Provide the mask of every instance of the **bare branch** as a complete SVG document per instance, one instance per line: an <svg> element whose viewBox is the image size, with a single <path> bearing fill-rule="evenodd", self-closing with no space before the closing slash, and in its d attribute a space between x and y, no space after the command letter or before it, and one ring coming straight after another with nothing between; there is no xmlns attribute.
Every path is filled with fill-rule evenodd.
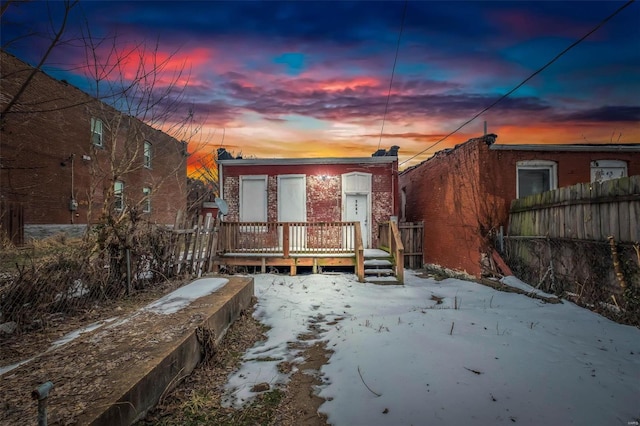
<svg viewBox="0 0 640 426"><path fill-rule="evenodd" d="M69 15L72 9L77 5L79 0L64 0L64 14L59 27L54 33L53 39L37 65L31 70L19 89L13 97L8 102L0 113L0 123L4 118L9 110L10 111L18 101L36 74L41 71L42 68L51 53L59 43L64 33ZM6 4L2 11L3 14L8 6Z"/></svg>

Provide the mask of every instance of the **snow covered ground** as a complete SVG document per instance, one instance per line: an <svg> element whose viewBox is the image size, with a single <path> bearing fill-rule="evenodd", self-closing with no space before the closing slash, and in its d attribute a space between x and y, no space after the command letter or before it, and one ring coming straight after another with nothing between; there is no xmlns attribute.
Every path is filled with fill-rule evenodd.
<svg viewBox="0 0 640 426"><path fill-rule="evenodd" d="M332 425L483 425L506 424L533 425L631 425L640 421L640 329L619 324L570 303L550 304L518 294L501 292L475 283L454 279L439 281L421 278L407 270L405 286L380 286L358 283L353 275L304 275L298 276L254 275L259 302L255 315L271 328L267 339L248 351L241 369L230 377L228 404L241 405L252 397L251 386L265 381L275 386L288 378L277 371L276 365L283 360L292 361L299 357L299 352L288 348L287 342L296 341L296 336L309 332L309 326L315 323L321 326L320 339L334 352L322 371L324 385L317 391L326 401L320 408Z"/></svg>

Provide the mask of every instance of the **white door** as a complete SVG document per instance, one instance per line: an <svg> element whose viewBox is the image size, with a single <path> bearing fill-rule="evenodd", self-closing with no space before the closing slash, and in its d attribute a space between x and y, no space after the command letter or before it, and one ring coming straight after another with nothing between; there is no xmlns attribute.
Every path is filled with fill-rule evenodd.
<svg viewBox="0 0 640 426"><path fill-rule="evenodd" d="M369 248L369 219L368 198L368 194L346 194L345 217L345 221L359 221L361 227L363 243L364 248Z"/></svg>
<svg viewBox="0 0 640 426"><path fill-rule="evenodd" d="M306 179L305 175L282 175L278 177L278 221L283 222L306 222ZM304 248L306 245L306 237L305 228L301 226L291 226L289 233L290 243L292 248ZM281 244L282 242L282 228L279 232Z"/></svg>

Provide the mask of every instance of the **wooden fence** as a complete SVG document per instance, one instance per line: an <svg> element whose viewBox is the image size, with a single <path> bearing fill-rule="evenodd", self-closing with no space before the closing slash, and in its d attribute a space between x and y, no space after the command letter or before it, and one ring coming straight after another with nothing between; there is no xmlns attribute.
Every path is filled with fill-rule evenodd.
<svg viewBox="0 0 640 426"><path fill-rule="evenodd" d="M404 267L410 269L418 269L423 267L423 256L424 226L423 222L401 222L398 226L401 234L401 238L404 248Z"/></svg>
<svg viewBox="0 0 640 426"><path fill-rule="evenodd" d="M5 234L14 245L19 246L24 244L24 208L22 204L16 203L12 203L4 201L0 201L0 234Z"/></svg>
<svg viewBox="0 0 640 426"><path fill-rule="evenodd" d="M633 176L597 183L585 183L559 189L515 200L511 204L508 235L513 236L543 236L551 238L567 238L571 239L605 241L611 236L617 241L632 242L640 242L640 176Z"/></svg>
<svg viewBox="0 0 640 426"><path fill-rule="evenodd" d="M627 312L636 310L639 306L634 305L628 289L640 289L640 197L640 175L597 183L584 183L514 200L511 205L508 235L504 237L504 256L508 265L519 278L546 291L573 295L578 302L597 307L607 303L613 304Z"/></svg>
<svg viewBox="0 0 640 426"><path fill-rule="evenodd" d="M171 275L186 274L197 276L213 271L213 261L215 256L217 240L216 223L216 218L210 215L205 216L189 217L184 216L182 212L178 212L174 228L169 231L171 240L169 246Z"/></svg>

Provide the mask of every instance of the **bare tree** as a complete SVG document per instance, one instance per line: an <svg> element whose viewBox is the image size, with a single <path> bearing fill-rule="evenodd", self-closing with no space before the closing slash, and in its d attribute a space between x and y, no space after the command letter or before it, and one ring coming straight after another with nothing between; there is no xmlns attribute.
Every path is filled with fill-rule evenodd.
<svg viewBox="0 0 640 426"><path fill-rule="evenodd" d="M77 7L79 0L65 0L61 2L53 2L55 6L62 5L63 12L59 22L54 22L49 12L50 20L51 33L43 36L49 39L47 45L36 65L28 70L28 74L17 91L9 98L7 102L0 111L0 128L7 114L12 112L27 88L31 83L36 74L42 70L53 51L62 44L69 42L64 37L69 17L73 10ZM20 39L42 36L42 35L30 31L13 39L4 40L2 44L2 50L7 50ZM4 16L9 7L20 2L15 1L6 1L0 10L0 16ZM51 3L47 1L47 8L51 8ZM2 76L6 79L6 74ZM45 104L42 108L46 108Z"/></svg>

